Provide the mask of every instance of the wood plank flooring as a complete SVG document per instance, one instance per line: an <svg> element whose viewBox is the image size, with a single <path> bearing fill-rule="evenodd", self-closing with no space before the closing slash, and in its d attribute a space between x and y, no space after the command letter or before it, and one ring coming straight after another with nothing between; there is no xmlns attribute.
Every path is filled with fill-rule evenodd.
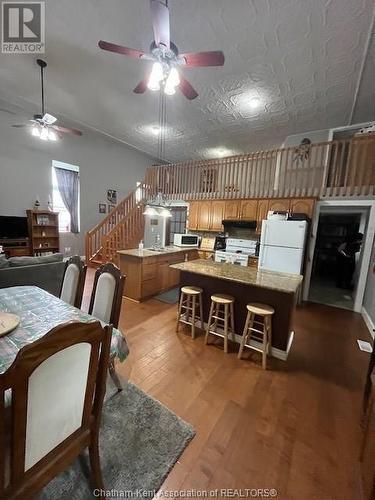
<svg viewBox="0 0 375 500"><path fill-rule="evenodd" d="M119 327L125 334L130 347L130 355L125 363L117 365L118 371L194 426L197 433L164 483L162 491L192 489L203 490L275 488L279 494L276 498L286 500L352 500L359 498L358 465L361 399L369 355L358 350L356 343L357 338L368 340L369 334L360 315L347 311L310 303L298 309L295 320L295 338L288 361L270 360L268 371L261 371L259 354L244 355L244 360L237 360L237 346L232 346L231 352L225 355L218 339L215 345L204 346L202 334L194 342L184 326L177 335L175 331L176 307L153 300L140 304L124 299ZM94 269L89 269L83 307L87 307ZM216 498L226 498L219 492Z"/></svg>

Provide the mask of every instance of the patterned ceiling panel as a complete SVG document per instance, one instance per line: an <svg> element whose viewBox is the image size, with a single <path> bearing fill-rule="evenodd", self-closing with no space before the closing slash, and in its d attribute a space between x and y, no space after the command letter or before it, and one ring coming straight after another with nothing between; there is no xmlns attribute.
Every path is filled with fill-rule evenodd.
<svg viewBox="0 0 375 500"><path fill-rule="evenodd" d="M225 52L226 62L223 68L185 69L184 74L198 90L199 98L190 103L179 93L167 99L166 157L172 161L207 157L226 150L240 153L280 145L287 135L311 130L342 126L349 123L354 105L353 119L357 122L375 119L374 83L375 79L375 41L371 40L357 97L356 91L374 11L374 0L170 0L172 38L181 51L211 50L220 49ZM131 91L150 69L151 64L100 51L96 41L103 39L128 46L147 50L152 38L148 0L112 0L108 2L80 1L79 13L76 3L65 0L48 0L46 21L47 38L47 106L49 110L75 123L102 131L152 155L157 153L158 96L150 91L140 97ZM38 80L33 56L0 55L0 97L12 104L16 103L25 109L34 109L38 102ZM259 106L253 107L256 98Z"/></svg>

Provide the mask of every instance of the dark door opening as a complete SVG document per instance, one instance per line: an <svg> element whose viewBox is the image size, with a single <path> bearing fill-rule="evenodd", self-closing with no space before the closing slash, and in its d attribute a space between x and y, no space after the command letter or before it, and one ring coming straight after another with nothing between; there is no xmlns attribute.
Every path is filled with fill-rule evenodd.
<svg viewBox="0 0 375 500"><path fill-rule="evenodd" d="M358 278L361 244L351 246L351 253L355 254L353 260L349 261L342 257L339 252L345 242L352 241L352 237L358 233L364 233L367 220L366 213L361 211L345 213L321 213L319 218L309 294L309 300L342 308L353 310L354 306L355 291Z"/></svg>

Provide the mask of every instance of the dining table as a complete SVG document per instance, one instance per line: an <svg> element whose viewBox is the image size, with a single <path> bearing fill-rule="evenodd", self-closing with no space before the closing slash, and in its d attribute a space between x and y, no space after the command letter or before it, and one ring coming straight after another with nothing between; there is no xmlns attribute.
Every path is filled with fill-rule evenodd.
<svg viewBox="0 0 375 500"><path fill-rule="evenodd" d="M5 372L12 364L21 348L41 338L57 325L71 321L89 322L98 321L95 317L84 312L68 304L37 286L14 286L0 289L0 311L15 314L20 317L20 323L15 329L0 338L0 374ZM125 361L129 353L128 345L124 336L119 329L113 328L111 343L111 360L117 359L121 362ZM103 326L106 324L101 322Z"/></svg>

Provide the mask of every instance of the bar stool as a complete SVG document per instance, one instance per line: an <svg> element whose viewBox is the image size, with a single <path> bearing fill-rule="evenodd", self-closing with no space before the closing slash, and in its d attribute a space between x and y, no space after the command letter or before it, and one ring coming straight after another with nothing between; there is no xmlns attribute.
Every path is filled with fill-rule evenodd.
<svg viewBox="0 0 375 500"><path fill-rule="evenodd" d="M228 347L229 319L231 324L230 328L233 341L235 336L234 327L234 297L223 294L215 294L211 296L211 303L205 339L205 344L207 344L209 334L212 334L224 338L224 352L228 353ZM223 323L223 332L218 332L217 328L219 322ZM222 305L223 310L219 310ZM223 312L223 316L219 315Z"/></svg>
<svg viewBox="0 0 375 500"><path fill-rule="evenodd" d="M201 329L204 330L203 316L202 295L203 291L201 288L193 286L185 286L181 288L181 292L178 310L176 329L176 332L178 332L180 323L191 325L191 335L194 340L195 338L195 325L196 321L200 321L201 325ZM189 313L191 310L191 319L189 322ZM198 315L197 306L199 309L199 313ZM199 300L197 304L197 296ZM185 319L182 318L185 314Z"/></svg>
<svg viewBox="0 0 375 500"><path fill-rule="evenodd" d="M239 351L238 354L238 358L241 359L244 347L246 347L262 353L262 368L266 370L267 357L272 341L272 316L275 312L274 308L268 305L259 303L251 303L246 306L248 311ZM252 339L262 343L262 347L261 348L248 344ZM254 325L260 325L259 328L255 328ZM256 319L258 316L261 320Z"/></svg>

